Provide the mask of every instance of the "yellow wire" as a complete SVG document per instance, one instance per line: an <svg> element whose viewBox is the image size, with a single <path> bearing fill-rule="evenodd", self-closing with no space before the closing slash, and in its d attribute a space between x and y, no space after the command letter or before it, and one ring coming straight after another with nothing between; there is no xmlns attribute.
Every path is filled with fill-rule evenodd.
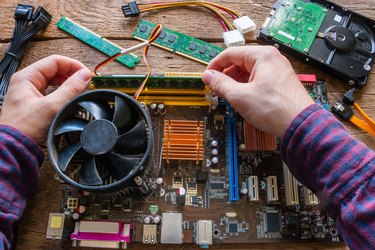
<svg viewBox="0 0 375 250"><path fill-rule="evenodd" d="M144 5L142 6L147 8L142 8L141 11L142 12L150 11L159 9L170 8L178 6L188 6L195 5L200 6L206 8L210 10L220 17L225 23L229 28L229 29L234 30L234 28L230 22L218 11L207 4L205 4L197 2L185 2L181 3L177 3L157 4L150 4ZM153 6L154 7L149 7L149 6Z"/></svg>
<svg viewBox="0 0 375 250"><path fill-rule="evenodd" d="M142 6L151 6L168 5L174 5L191 4L196 4L194 5L204 4L211 5L217 8L226 10L230 12L236 16L239 17L240 17L243 15L238 12L232 9L219 4L214 3L206 1L186 1L182 2L178 2L164 3L146 4Z"/></svg>
<svg viewBox="0 0 375 250"><path fill-rule="evenodd" d="M357 111L364 121L368 123L370 127L375 130L375 123L362 109L357 103L354 103L354 107Z"/></svg>
<svg viewBox="0 0 375 250"><path fill-rule="evenodd" d="M375 136L375 130L368 124L362 120L361 120L357 117L353 115L349 120L351 122L363 130L367 132L373 136Z"/></svg>

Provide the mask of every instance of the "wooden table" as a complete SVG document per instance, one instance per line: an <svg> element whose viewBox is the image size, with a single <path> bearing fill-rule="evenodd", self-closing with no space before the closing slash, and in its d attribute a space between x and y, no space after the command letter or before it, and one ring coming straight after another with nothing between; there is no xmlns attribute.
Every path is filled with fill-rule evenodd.
<svg viewBox="0 0 375 250"><path fill-rule="evenodd" d="M56 0L46 1L28 0L25 4L42 5L54 16L46 31L36 37L29 45L21 64L21 68L51 54L60 54L78 59L92 69L106 57L99 52L56 28L56 23L62 16L66 16L122 46L126 47L139 43L131 38L131 34L140 18L125 19L121 10L121 6L125 1L115 0L111 1L87 0L83 1L69 0ZM70 249L70 242L46 240L45 236L49 212L58 212L62 191L62 186L54 180L55 173L50 165L47 154L41 170L41 178L37 191L29 202L20 226L18 241L18 249ZM141 18L156 23L161 23L171 28L218 45L223 47L222 38L222 29L216 20L204 10L195 9L174 9L143 14ZM205 66L154 47L149 51L149 61L154 72L176 71L189 72L203 72ZM218 0L217 2L248 15L256 21L258 27L262 25L274 2L261 0L234 0L230 1ZM10 0L1 0L0 5L1 12L0 25L0 55L3 55L9 43L14 25L13 16L18 1ZM306 65L297 60L290 58L297 73L313 73L328 82L329 90L329 98L331 103L342 96L350 87L346 84L316 69ZM375 71L373 71L366 87L357 93L357 101L371 117L375 117ZM336 3L340 4L371 18L375 19L375 7L374 0L353 0L349 2L345 0L335 0ZM280 249L280 244L230 245L221 245L215 244L209 249L265 249ZM106 73L145 73L146 69L143 62L132 71L127 69L118 63L112 63L103 69ZM347 127L353 135L375 150L375 139L346 122ZM295 249L315 249L324 247L326 249L345 249L344 245L288 244L282 248ZM155 246L135 245L130 244L129 249L159 249L160 245ZM257 43L256 33L246 35L247 44ZM182 245L179 249L199 248L195 245ZM175 249L176 246L164 246L163 249Z"/></svg>

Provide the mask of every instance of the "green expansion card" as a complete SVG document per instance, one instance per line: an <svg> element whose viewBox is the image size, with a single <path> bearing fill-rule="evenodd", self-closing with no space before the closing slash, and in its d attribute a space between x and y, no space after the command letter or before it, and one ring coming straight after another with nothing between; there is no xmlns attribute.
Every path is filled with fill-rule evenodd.
<svg viewBox="0 0 375 250"><path fill-rule="evenodd" d="M326 15L327 10L317 4L311 3L305 3L299 0L288 0L282 2L280 7L276 11L271 18L267 19L264 25L266 29L266 35L272 37L276 40L282 43L290 46L302 52L307 53L311 46Z"/></svg>
<svg viewBox="0 0 375 250"><path fill-rule="evenodd" d="M181 33L164 27L162 32L152 45L154 45L167 50L191 59L200 62L204 64L208 64L211 60L224 50L223 48L216 46L201 40ZM156 24L149 22L141 20L132 36L137 39L144 41L148 39L149 35Z"/></svg>
<svg viewBox="0 0 375 250"><path fill-rule="evenodd" d="M95 33L80 25L66 17L62 17L58 23L57 22L57 27L72 35L77 38L95 48L105 54L111 56L124 49L119 46L106 39ZM139 57L133 54L126 54L128 55L121 56L115 59L129 68L133 68L137 65L140 60Z"/></svg>

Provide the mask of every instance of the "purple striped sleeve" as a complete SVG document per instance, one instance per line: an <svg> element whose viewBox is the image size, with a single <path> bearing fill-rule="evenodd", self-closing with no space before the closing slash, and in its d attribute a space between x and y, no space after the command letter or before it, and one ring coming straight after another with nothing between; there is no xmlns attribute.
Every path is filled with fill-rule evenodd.
<svg viewBox="0 0 375 250"><path fill-rule="evenodd" d="M324 208L336 221L337 225L347 244L352 249L372 249L375 245L375 153L362 143L352 137L341 123L330 113L317 104L313 104L300 113L289 126L282 140L281 150L283 159L289 167L291 172L299 181L318 195Z"/></svg>
<svg viewBox="0 0 375 250"><path fill-rule="evenodd" d="M29 137L17 130L8 126L0 125L0 249L9 249L13 238L14 231L26 206L26 200L34 190L39 178L39 169L44 157L43 152L39 145Z"/></svg>

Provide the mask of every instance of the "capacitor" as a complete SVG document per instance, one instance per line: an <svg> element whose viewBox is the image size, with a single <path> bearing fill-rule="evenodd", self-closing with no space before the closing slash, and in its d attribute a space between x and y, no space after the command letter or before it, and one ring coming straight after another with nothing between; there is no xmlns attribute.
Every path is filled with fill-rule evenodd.
<svg viewBox="0 0 375 250"><path fill-rule="evenodd" d="M77 221L81 218L80 217L79 213L75 212L71 215L71 217L73 221Z"/></svg>
<svg viewBox="0 0 375 250"><path fill-rule="evenodd" d="M155 113L155 111L156 113L158 109L158 105L155 103L151 103L150 108L151 111Z"/></svg>
<svg viewBox="0 0 375 250"><path fill-rule="evenodd" d="M146 224L149 224L153 222L153 217L151 216L146 216L143 218L143 222Z"/></svg>
<svg viewBox="0 0 375 250"><path fill-rule="evenodd" d="M207 168L211 167L212 164L210 159L206 159L206 166Z"/></svg>
<svg viewBox="0 0 375 250"><path fill-rule="evenodd" d="M212 157L211 160L211 164L213 165L217 165L219 162L219 158L215 156L216 157Z"/></svg>
<svg viewBox="0 0 375 250"><path fill-rule="evenodd" d="M86 206L82 205L79 205L77 209L77 211L80 215L81 214L85 213L86 210Z"/></svg>
<svg viewBox="0 0 375 250"><path fill-rule="evenodd" d="M217 96L213 96L211 99L211 108L212 110L216 110L219 104L218 98Z"/></svg>
<svg viewBox="0 0 375 250"><path fill-rule="evenodd" d="M166 109L165 105L161 103L161 104L158 105L158 112L161 114L165 114L166 113Z"/></svg>
<svg viewBox="0 0 375 250"><path fill-rule="evenodd" d="M160 215L155 215L153 218L153 222L156 224L160 224L161 223L161 219L162 219Z"/></svg>
<svg viewBox="0 0 375 250"><path fill-rule="evenodd" d="M241 151L245 151L246 149L246 145L242 143L242 144L239 145L239 150Z"/></svg>
<svg viewBox="0 0 375 250"><path fill-rule="evenodd" d="M213 148L211 151L211 155L213 156L217 156L219 152L217 148Z"/></svg>
<svg viewBox="0 0 375 250"><path fill-rule="evenodd" d="M145 194L148 193L149 189L149 188L140 176L136 176L134 179L135 184L138 186L138 190L143 193Z"/></svg>
<svg viewBox="0 0 375 250"><path fill-rule="evenodd" d="M165 185L164 180L162 177L158 177L156 180L156 184L163 187Z"/></svg>
<svg viewBox="0 0 375 250"><path fill-rule="evenodd" d="M242 195L246 195L248 192L248 188L246 186L242 186L244 187L241 187L240 192Z"/></svg>
<svg viewBox="0 0 375 250"><path fill-rule="evenodd" d="M186 193L186 192L185 188L181 187L177 189L177 195L185 195Z"/></svg>
<svg viewBox="0 0 375 250"><path fill-rule="evenodd" d="M211 147L217 147L218 145L218 141L216 140L212 140L210 144Z"/></svg>
<svg viewBox="0 0 375 250"><path fill-rule="evenodd" d="M186 201L186 192L185 188L181 187L177 189L176 204L182 206L184 206Z"/></svg>

